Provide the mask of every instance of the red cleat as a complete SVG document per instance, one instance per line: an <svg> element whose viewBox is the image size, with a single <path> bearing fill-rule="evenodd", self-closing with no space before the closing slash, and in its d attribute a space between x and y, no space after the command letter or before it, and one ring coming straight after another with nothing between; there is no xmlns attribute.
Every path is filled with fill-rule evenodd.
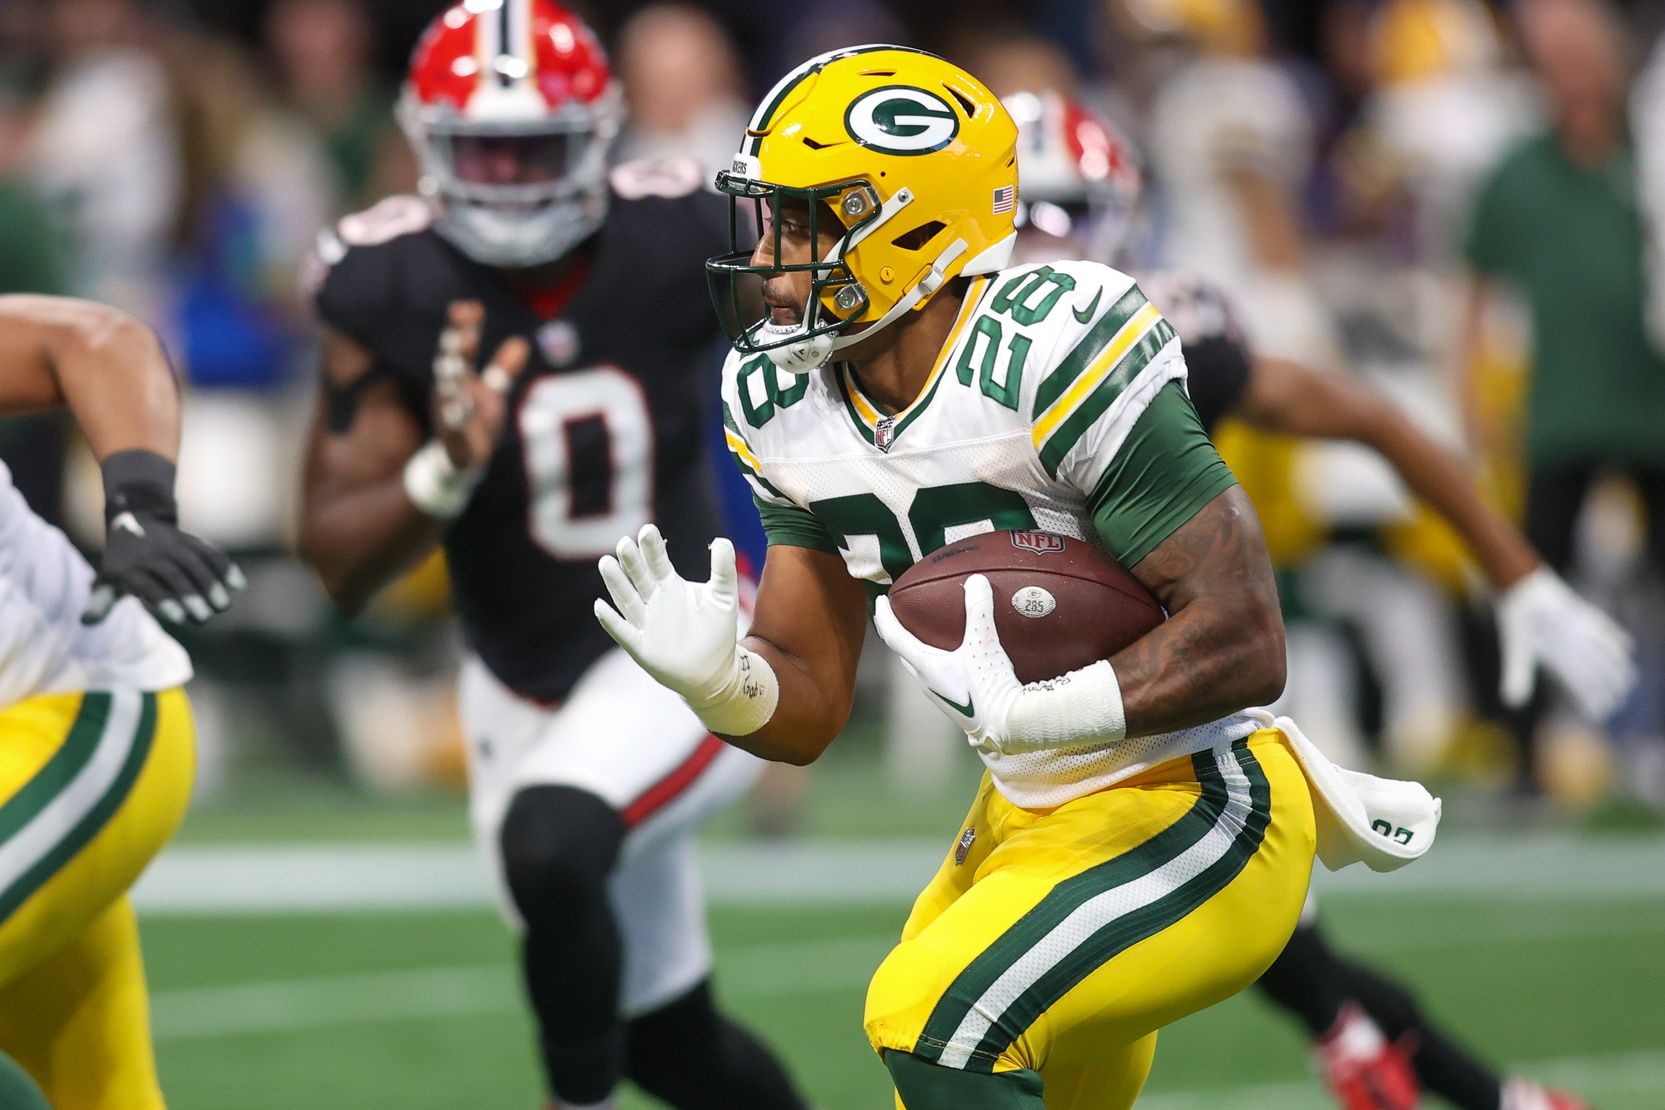
<svg viewBox="0 0 1665 1110"><path fill-rule="evenodd" d="M1502 1092L1501 1110L1592 1110L1591 1104L1580 1097L1569 1092L1545 1087L1531 1080L1515 1077L1505 1081Z"/></svg>
<svg viewBox="0 0 1665 1110"><path fill-rule="evenodd" d="M1314 1046L1314 1060L1340 1110L1414 1110L1419 1104L1419 1086L1407 1054L1401 1046L1388 1042L1382 1032L1357 1004L1349 1004L1343 1008L1334 1025Z"/></svg>

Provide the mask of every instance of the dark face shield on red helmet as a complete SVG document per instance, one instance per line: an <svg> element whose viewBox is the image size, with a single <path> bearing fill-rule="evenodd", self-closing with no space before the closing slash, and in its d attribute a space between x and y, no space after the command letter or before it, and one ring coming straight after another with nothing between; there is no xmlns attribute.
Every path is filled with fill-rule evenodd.
<svg viewBox="0 0 1665 1110"><path fill-rule="evenodd" d="M402 119L422 158L425 189L440 201L439 231L478 261L499 266L533 265L559 256L597 228L606 209L607 155L618 124L617 107L611 103L540 119L479 120L445 110L425 111L407 101Z"/></svg>
<svg viewBox="0 0 1665 1110"><path fill-rule="evenodd" d="M573 151L582 149L583 138L567 133L536 135L459 134L449 137L448 157L454 177L465 185L502 186L541 185L559 181L570 175L580 160Z"/></svg>

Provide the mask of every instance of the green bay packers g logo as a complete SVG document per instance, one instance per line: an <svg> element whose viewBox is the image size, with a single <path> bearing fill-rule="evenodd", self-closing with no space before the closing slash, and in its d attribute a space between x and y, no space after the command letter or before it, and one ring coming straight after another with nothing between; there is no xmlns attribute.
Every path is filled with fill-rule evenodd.
<svg viewBox="0 0 1665 1110"><path fill-rule="evenodd" d="M940 98L920 88L895 85L871 90L852 102L845 115L846 130L861 145L884 153L896 155L915 155L933 152L948 146L959 132L959 119L951 107Z"/></svg>

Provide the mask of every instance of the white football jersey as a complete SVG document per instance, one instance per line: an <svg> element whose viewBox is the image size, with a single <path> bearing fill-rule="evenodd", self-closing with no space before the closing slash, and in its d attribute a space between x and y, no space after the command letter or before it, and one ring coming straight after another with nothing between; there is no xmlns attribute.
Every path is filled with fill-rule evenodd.
<svg viewBox="0 0 1665 1110"><path fill-rule="evenodd" d="M1127 275L1093 262L1014 267L972 282L959 317L918 398L903 411L885 416L864 396L848 370L837 363L803 376L778 371L764 355L730 354L723 376L724 417L730 449L762 505L806 510L834 541L851 575L869 584L875 597L924 554L963 537L997 529L1043 529L1096 542L1088 501L1142 413L1165 384L1184 381L1185 367L1175 333ZM995 781L1008 800L1030 808L1056 806L1166 761L1250 734L1255 724L1235 716L1182 732L1014 755L982 753Z"/></svg>
<svg viewBox="0 0 1665 1110"><path fill-rule="evenodd" d="M35 514L12 484L9 470L0 462L0 709L38 694L117 688L156 691L184 684L193 674L188 656L136 599L122 598L102 623L87 627L79 621L91 593L94 571L64 535Z"/></svg>

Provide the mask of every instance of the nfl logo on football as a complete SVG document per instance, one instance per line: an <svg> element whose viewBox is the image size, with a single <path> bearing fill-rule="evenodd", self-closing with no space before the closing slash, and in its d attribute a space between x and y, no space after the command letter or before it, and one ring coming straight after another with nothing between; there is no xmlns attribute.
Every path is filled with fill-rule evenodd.
<svg viewBox="0 0 1665 1110"><path fill-rule="evenodd" d="M1060 552L1064 550L1064 541L1062 537L1053 533L1041 531L1015 531L1009 534L1011 542L1014 547L1037 554Z"/></svg>

